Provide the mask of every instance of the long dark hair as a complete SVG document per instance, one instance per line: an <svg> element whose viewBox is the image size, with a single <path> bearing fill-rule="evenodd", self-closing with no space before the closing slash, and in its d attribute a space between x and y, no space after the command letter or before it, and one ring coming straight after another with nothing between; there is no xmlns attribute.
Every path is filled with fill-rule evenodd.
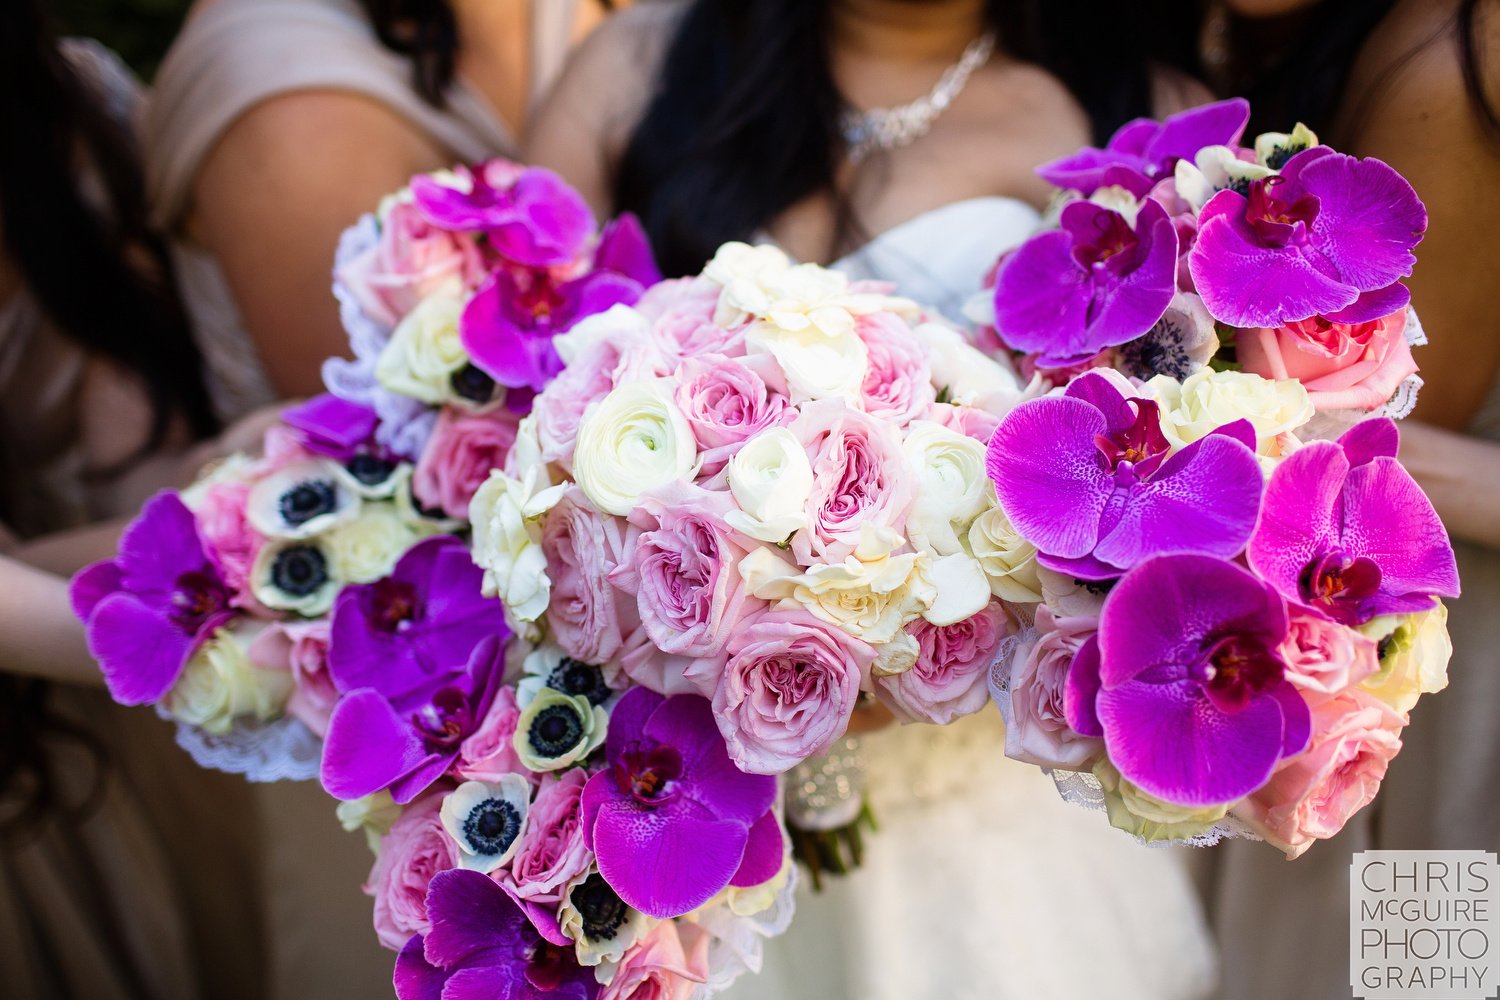
<svg viewBox="0 0 1500 1000"><path fill-rule="evenodd" d="M1232 46L1250 50L1248 60L1232 69L1220 84L1224 90L1240 92L1251 100L1254 118L1251 131L1284 130L1301 120L1333 142L1346 141L1346 137L1327 135L1346 100L1352 69L1371 36L1400 0L1322 0L1301 18L1294 31L1284 32L1295 41L1276 51L1256 44ZM1491 136L1500 141L1500 112L1488 97L1483 82L1485 69L1476 23L1483 0L1459 0L1452 25L1469 104ZM1346 120L1358 125L1380 97L1383 80L1358 98ZM1443 32L1431 37L1413 39L1410 49L1385 75L1386 81L1425 46L1447 35ZM1230 39L1241 41L1257 27L1231 15L1228 26ZM1276 52L1268 59L1255 57L1266 51Z"/></svg>
<svg viewBox="0 0 1500 1000"><path fill-rule="evenodd" d="M684 13L660 69L654 98L634 131L615 175L615 205L640 214L664 270L673 275L697 271L721 242L745 238L802 198L832 190L844 144L837 125L842 103L830 69L831 0L695 0ZM1062 81L1086 111L1097 142L1131 118L1151 113L1152 62L1181 65L1191 60L1191 32L1174 28L1183 20L1150 16L1160 3L1127 4L1114 0L987 0L984 17L1008 55L1043 67Z"/></svg>

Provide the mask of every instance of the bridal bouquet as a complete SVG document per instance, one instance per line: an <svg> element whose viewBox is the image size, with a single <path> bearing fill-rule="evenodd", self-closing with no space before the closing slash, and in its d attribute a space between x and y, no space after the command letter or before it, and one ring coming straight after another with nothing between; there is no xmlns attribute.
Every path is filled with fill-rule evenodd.
<svg viewBox="0 0 1500 1000"><path fill-rule="evenodd" d="M1374 796L1419 696L1445 687L1449 646L1441 600L1460 591L1452 548L1433 507L1399 461L1395 417L1409 412L1419 383L1409 347L1423 341L1404 286L1427 216L1411 187L1386 164L1335 153L1304 128L1239 146L1249 106L1229 100L1165 120L1127 124L1108 144L1046 166L1040 173L1063 188L1055 223L1001 259L994 278L993 321L999 339L1056 389L1008 413L988 445L988 466L1014 548L1033 556L1037 595L1027 627L995 665L990 683L1008 721L1007 754L1054 770L1062 786L1106 808L1112 823L1145 839L1211 840L1226 834L1263 838L1293 857L1336 832Z"/></svg>

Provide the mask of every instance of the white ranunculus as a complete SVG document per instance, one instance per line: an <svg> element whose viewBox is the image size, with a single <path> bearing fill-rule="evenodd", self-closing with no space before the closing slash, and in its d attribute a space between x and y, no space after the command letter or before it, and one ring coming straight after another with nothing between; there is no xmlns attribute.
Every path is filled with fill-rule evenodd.
<svg viewBox="0 0 1500 1000"><path fill-rule="evenodd" d="M992 594L1001 600L1020 604L1037 603L1043 600L1041 583L1038 576L1037 548L1019 535L1001 507L995 506L981 514L970 527L967 538L968 548L988 580Z"/></svg>
<svg viewBox="0 0 1500 1000"><path fill-rule="evenodd" d="M163 707L172 718L215 735L227 734L236 719L247 717L265 721L280 714L294 685L289 671L257 668L250 661L245 651L252 637L225 628L219 630L192 655L182 673L164 698Z"/></svg>
<svg viewBox="0 0 1500 1000"><path fill-rule="evenodd" d="M470 504L470 518L473 529L472 558L485 571L482 585L485 596L499 596L509 613L524 623L534 621L548 608L551 584L541 540L540 518L561 499L567 484L539 487L543 474L540 466L531 466L519 480L496 470L476 492Z"/></svg>
<svg viewBox="0 0 1500 1000"><path fill-rule="evenodd" d="M389 503L366 503L357 518L333 528L324 539L324 545L334 564L334 574L343 581L354 583L367 583L388 575L398 560L421 536Z"/></svg>
<svg viewBox="0 0 1500 1000"><path fill-rule="evenodd" d="M1260 163L1240 160L1233 149L1223 145L1205 147L1199 150L1192 162L1182 158L1177 161L1175 169L1175 184L1178 194L1192 206L1195 212L1200 211L1210 198L1221 190L1242 185L1270 176L1274 171Z"/></svg>
<svg viewBox="0 0 1500 1000"><path fill-rule="evenodd" d="M704 267L703 276L722 287L714 322L727 328L737 326L755 316L762 316L769 310L774 294L774 287L791 266L789 258L777 247L767 244L752 246L738 242L730 242L720 246L713 259Z"/></svg>
<svg viewBox="0 0 1500 1000"><path fill-rule="evenodd" d="M1305 387L1295 379L1269 380L1250 373L1204 369L1190 376L1180 384L1166 376L1155 376L1143 388L1161 405L1161 430L1175 449L1207 436L1219 427L1244 419L1250 422L1256 434L1258 454L1274 458L1281 454L1280 436L1294 432L1310 420L1314 411Z"/></svg>
<svg viewBox="0 0 1500 1000"><path fill-rule="evenodd" d="M573 462L574 477L582 491L600 511L621 517L631 512L646 492L692 475L697 461L697 446L691 427L673 401L672 380L663 379L623 384L588 408L579 426Z"/></svg>
<svg viewBox="0 0 1500 1000"><path fill-rule="evenodd" d="M390 340L377 358L375 374L380 384L391 392L439 405L455 397L450 381L452 376L470 362L460 338L459 321L467 302L462 286L456 281L425 297L396 327Z"/></svg>
<svg viewBox="0 0 1500 1000"><path fill-rule="evenodd" d="M789 393L794 403L833 398L857 401L868 370L868 348L855 332L852 319L847 328L830 334L812 324L798 330L790 330L767 323L755 324L746 334L746 345L751 354L769 354L776 362L785 377Z"/></svg>
<svg viewBox="0 0 1500 1000"><path fill-rule="evenodd" d="M918 420L909 425L903 447L909 473L916 484L915 497L906 522L906 530L912 545L945 556L963 551L962 537L976 517L993 505L993 490L985 467L986 447L982 442L933 422Z"/></svg>
<svg viewBox="0 0 1500 1000"><path fill-rule="evenodd" d="M813 471L805 450L794 434L784 426L763 431L748 440L727 464L727 482L740 509L727 512L724 519L733 528L752 538L771 543L780 543L807 525L806 505L814 483Z"/></svg>
<svg viewBox="0 0 1500 1000"><path fill-rule="evenodd" d="M957 331L943 324L925 323L916 327L915 334L928 350L931 363L932 379L945 401L981 409L998 416L1005 416L1022 398L1022 386L1013 372L1006 366L976 349Z"/></svg>

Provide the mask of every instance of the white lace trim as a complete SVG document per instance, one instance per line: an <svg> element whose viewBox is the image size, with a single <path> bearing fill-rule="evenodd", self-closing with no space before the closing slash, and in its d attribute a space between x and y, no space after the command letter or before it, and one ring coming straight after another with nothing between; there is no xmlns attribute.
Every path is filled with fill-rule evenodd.
<svg viewBox="0 0 1500 1000"><path fill-rule="evenodd" d="M202 767L240 775L253 782L300 781L316 778L320 769L322 742L305 724L289 716L263 723L247 718L238 720L226 734L215 735L181 722L176 722L176 742ZM165 718L172 718L158 705L158 714Z"/></svg>

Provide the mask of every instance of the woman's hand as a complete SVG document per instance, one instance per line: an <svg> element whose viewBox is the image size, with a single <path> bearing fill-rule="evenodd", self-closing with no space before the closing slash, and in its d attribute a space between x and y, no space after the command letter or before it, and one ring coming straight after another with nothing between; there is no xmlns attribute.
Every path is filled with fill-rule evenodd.
<svg viewBox="0 0 1500 1000"><path fill-rule="evenodd" d="M880 730L895 722L895 717L884 705L870 697L862 695L851 716L847 730L851 734L862 734Z"/></svg>

